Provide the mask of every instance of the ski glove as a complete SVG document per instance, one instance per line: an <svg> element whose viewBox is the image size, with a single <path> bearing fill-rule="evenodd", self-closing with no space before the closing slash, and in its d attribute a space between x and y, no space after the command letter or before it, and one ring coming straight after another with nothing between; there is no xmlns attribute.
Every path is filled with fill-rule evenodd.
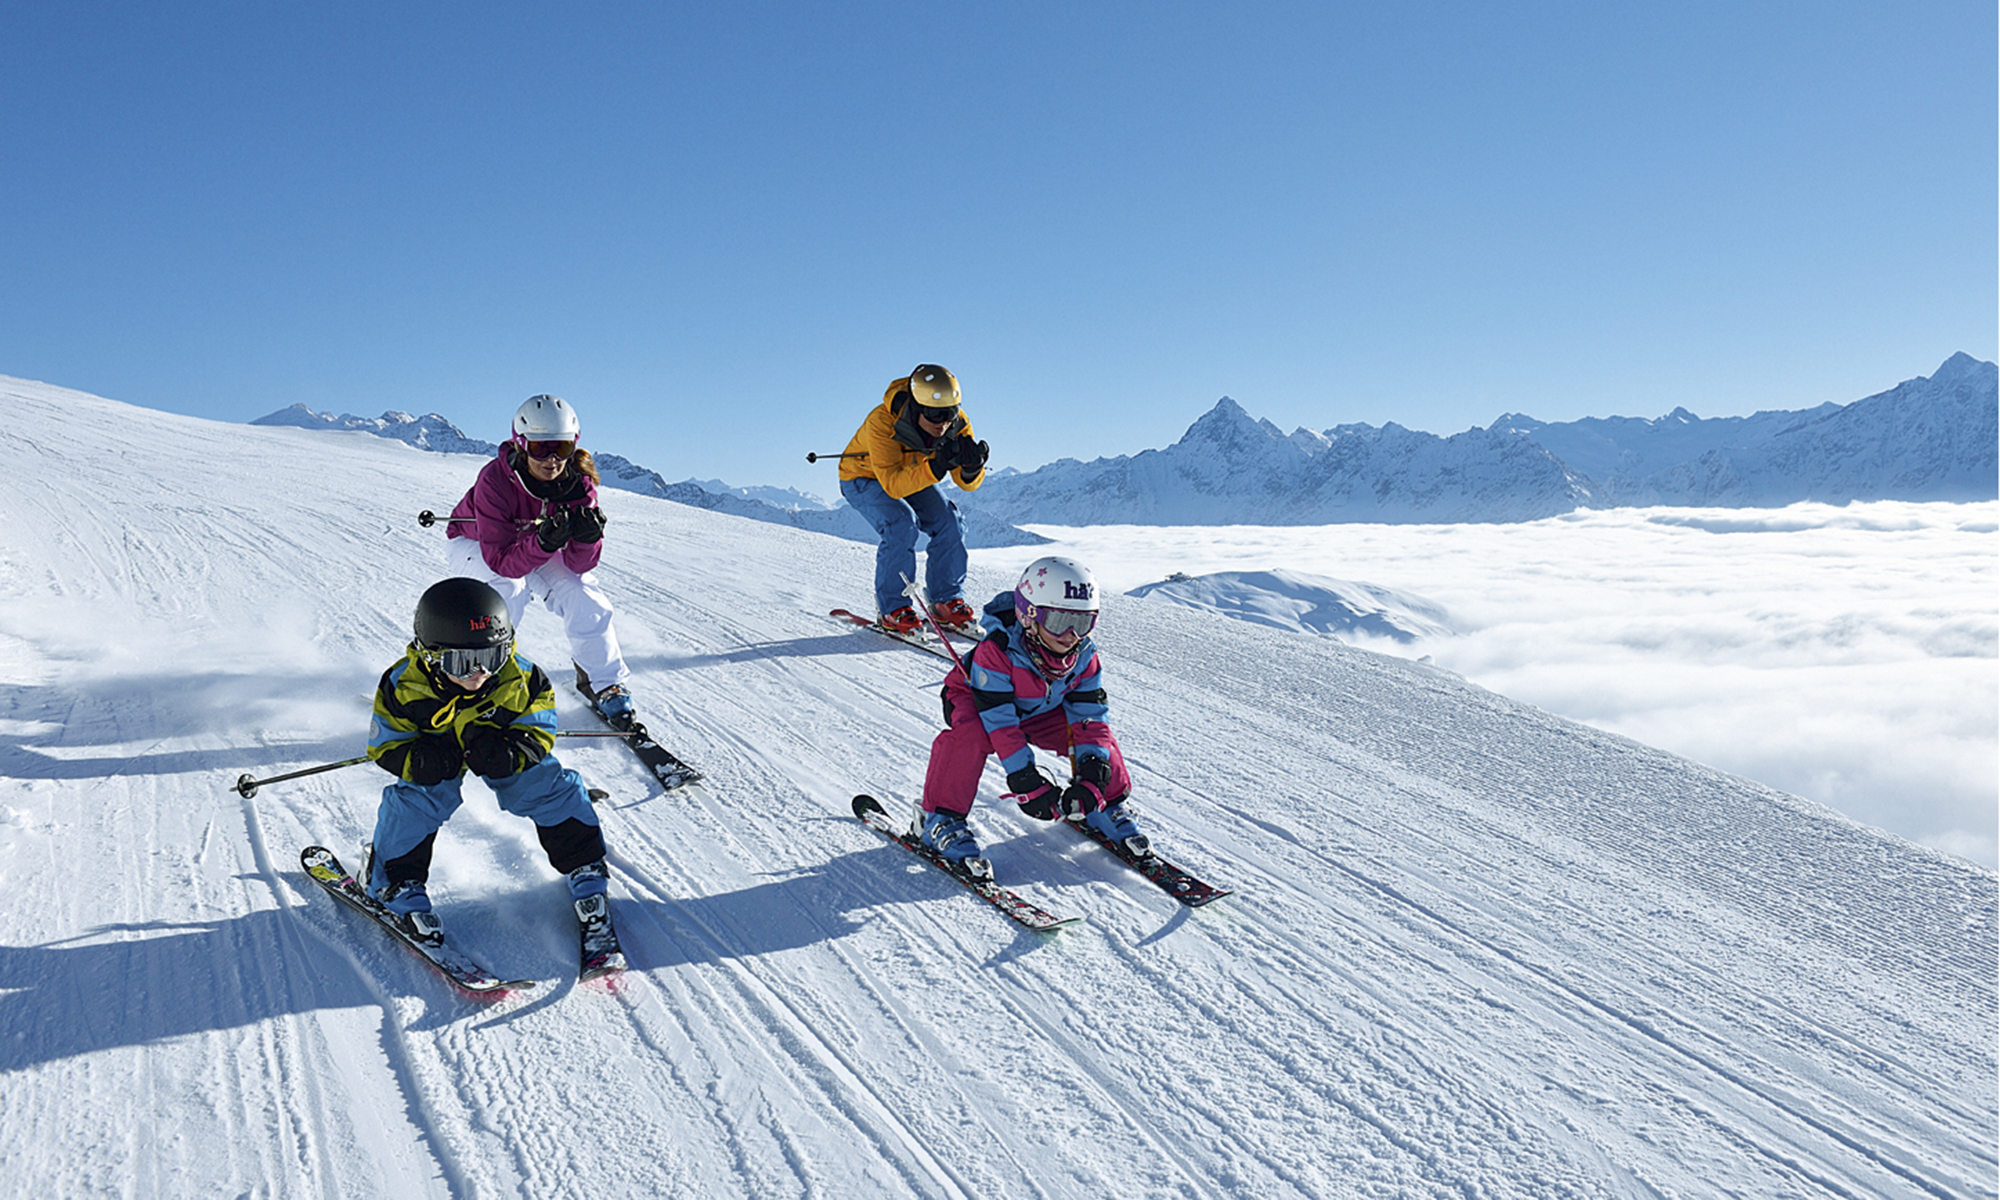
<svg viewBox="0 0 2000 1200"><path fill-rule="evenodd" d="M1080 817L1106 807L1105 791L1110 783L1110 765L1108 759L1093 757L1080 758L1075 762L1072 781L1061 797L1061 806L1065 816Z"/></svg>
<svg viewBox="0 0 2000 1200"><path fill-rule="evenodd" d="M989 453L988 444L982 440L975 440L969 435L961 434L958 439L957 464L960 470L969 476L976 476L980 471L987 460Z"/></svg>
<svg viewBox="0 0 2000 1200"><path fill-rule="evenodd" d="M607 522L600 507L582 507L572 511L570 519L570 537L574 542L582 544L596 543L601 539Z"/></svg>
<svg viewBox="0 0 2000 1200"><path fill-rule="evenodd" d="M1037 820L1052 821L1063 815L1059 807L1061 795L1054 781L1039 766L1031 765L1008 774L1007 784L1024 814Z"/></svg>
<svg viewBox="0 0 2000 1200"><path fill-rule="evenodd" d="M458 744L449 735L421 735L408 743L405 751L402 774L411 782L421 786L433 786L458 775L462 768L463 760Z"/></svg>
<svg viewBox="0 0 2000 1200"><path fill-rule="evenodd" d="M931 452L930 461L933 471L941 482L959 462L960 443L958 438L941 437Z"/></svg>
<svg viewBox="0 0 2000 1200"><path fill-rule="evenodd" d="M521 730L474 724L464 734L464 761L474 772L487 779L504 778L540 759L541 749L530 734Z"/></svg>
<svg viewBox="0 0 2000 1200"><path fill-rule="evenodd" d="M537 528L537 541L543 551L552 554L558 552L572 538L571 509L555 508L542 517Z"/></svg>

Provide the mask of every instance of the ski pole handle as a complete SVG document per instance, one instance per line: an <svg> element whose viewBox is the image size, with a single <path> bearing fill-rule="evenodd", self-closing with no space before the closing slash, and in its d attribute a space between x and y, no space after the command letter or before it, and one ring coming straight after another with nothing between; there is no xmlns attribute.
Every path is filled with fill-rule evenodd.
<svg viewBox="0 0 2000 1200"><path fill-rule="evenodd" d="M810 452L805 456L808 463L815 463L822 459L834 460L855 457L866 458L869 452L847 452L835 454L825 454Z"/></svg>

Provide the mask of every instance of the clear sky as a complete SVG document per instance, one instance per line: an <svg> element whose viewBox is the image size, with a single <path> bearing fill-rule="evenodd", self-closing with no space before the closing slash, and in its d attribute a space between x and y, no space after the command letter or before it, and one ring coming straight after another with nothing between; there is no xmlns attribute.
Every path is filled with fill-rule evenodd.
<svg viewBox="0 0 2000 1200"><path fill-rule="evenodd" d="M1447 434L1515 410L1548 420L1689 408L1705 416L1848 401L1933 369L1954 350L1996 358L1997 11L1991 2L1597 3L951 3L532 5L500 3L0 3L0 371L172 411L244 421L296 402L335 412L434 411L495 440L521 398L549 390L577 404L589 443L664 473L836 492L831 469L802 456L841 448L888 381L923 360L954 368L996 464L1022 467L1164 446L1225 393L1285 428L1388 421Z"/></svg>

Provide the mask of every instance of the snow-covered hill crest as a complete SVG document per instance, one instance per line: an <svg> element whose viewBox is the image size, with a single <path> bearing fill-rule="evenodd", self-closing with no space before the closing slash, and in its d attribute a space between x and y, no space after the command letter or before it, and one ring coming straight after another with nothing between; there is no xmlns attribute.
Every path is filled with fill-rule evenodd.
<svg viewBox="0 0 2000 1200"><path fill-rule="evenodd" d="M575 918L532 830L475 783L438 842L431 889L453 937L498 969L544 981L535 995L477 1008L302 877L297 852L314 841L359 854L386 777L365 764L238 795L231 781L348 757L365 741L373 684L406 642L414 600L442 571L441 531L417 526L412 510L463 488L477 461L361 438L200 421L2 378L6 409L22 417L0 485L0 986L0 1163L20 1196L508 1196L1323 1197L1993 1196L2000 1081L1994 1040L2000 880L1804 802L1472 687L1449 673L1176 605L1107 596L1100 630L1112 716L1151 832L1164 850L1238 894L1192 914L1075 835L1015 812L989 769L973 821L1001 878L1083 923L1044 940L1022 933L845 815L864 788L907 812L939 728L937 660L825 616L866 592L870 547L619 491L605 497L614 518L601 571L649 725L708 774L704 785L663 796L622 746L566 740L561 758L603 789L615 911L633 967L615 992L574 985ZM531 608L520 647L560 676L568 664L559 623ZM1030 550L977 558L973 591L1004 589ZM564 729L599 728L566 689L556 708Z"/></svg>
<svg viewBox="0 0 2000 1200"><path fill-rule="evenodd" d="M989 482L968 504L1013 524L1264 524L1514 522L1615 505L1780 506L1805 500L1973 500L2000 497L2000 395L1995 365L1953 354L1934 374L1849 404L1739 418L1699 418L1682 407L1659 419L1612 417L1550 424L1516 413L1448 438L1387 425L1352 424L1285 434L1226 396L1167 449L1085 463L1070 459Z"/></svg>
<svg viewBox="0 0 2000 1200"><path fill-rule="evenodd" d="M816 501L783 503L787 496L778 489L711 486L692 480L669 483L658 473L608 451L594 455L605 486L759 521L790 526L874 545L879 538L865 518L843 504L831 507ZM443 417L433 413L420 418L393 410L375 418L319 413L301 403L249 422L254 425L295 427L327 431L361 431L439 453L493 456L498 445L469 437ZM1048 540L975 511L965 512L964 531L968 547L987 548L1044 544Z"/></svg>

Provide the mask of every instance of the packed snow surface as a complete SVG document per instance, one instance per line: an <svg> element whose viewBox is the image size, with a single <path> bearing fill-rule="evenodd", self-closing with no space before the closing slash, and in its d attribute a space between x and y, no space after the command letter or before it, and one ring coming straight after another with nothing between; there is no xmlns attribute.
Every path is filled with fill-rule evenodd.
<svg viewBox="0 0 2000 1200"><path fill-rule="evenodd" d="M236 795L230 784L356 754L375 678L403 646L415 597L440 574L441 533L412 519L457 499L479 464L367 436L208 423L5 379L15 460L0 492L0 1037L0 1172L18 1196L714 1196L1135 1197L1990 1196L1996 1192L1996 876L1773 791L1475 688L1446 671L1172 605L1108 597L1101 634L1115 718L1156 840L1172 857L1239 894L1191 914L1075 836L1005 811L991 772L974 820L1002 880L1085 923L1051 937L1028 936L846 815L854 791L908 804L938 724L938 661L823 615L866 598L869 548L614 491L604 570L647 720L709 780L662 796L622 747L571 739L560 754L604 789L615 909L633 967L614 987L574 985L574 919L528 825L499 813L479 783L441 837L432 887L453 938L492 968L547 981L537 992L482 1007L307 882L296 855L313 841L357 854L384 777L366 765ZM568 663L554 618L531 610L522 649L561 675ZM1011 582L982 562L974 595ZM566 691L563 724L594 726Z"/></svg>

